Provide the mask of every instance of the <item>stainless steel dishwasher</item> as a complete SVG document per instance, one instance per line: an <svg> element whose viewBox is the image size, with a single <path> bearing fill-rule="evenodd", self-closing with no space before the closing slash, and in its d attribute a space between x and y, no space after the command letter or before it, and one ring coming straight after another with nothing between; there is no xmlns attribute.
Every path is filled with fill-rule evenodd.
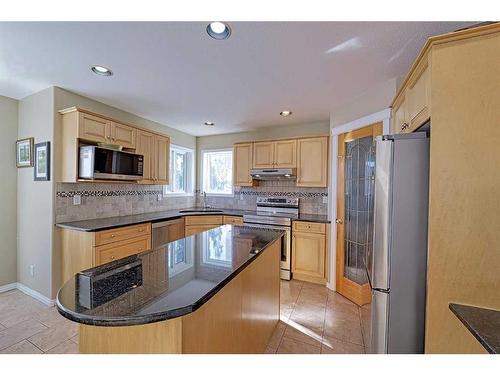
<svg viewBox="0 0 500 375"><path fill-rule="evenodd" d="M158 222L152 224L152 246L154 250L165 245L168 243L185 237L184 232L185 231L184 218L179 218L177 219L169 220Z"/></svg>

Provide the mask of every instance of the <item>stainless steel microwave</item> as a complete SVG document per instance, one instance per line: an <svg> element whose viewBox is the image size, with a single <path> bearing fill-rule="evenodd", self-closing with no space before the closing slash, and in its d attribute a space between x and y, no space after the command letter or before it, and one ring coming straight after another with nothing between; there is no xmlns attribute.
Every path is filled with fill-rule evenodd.
<svg viewBox="0 0 500 375"><path fill-rule="evenodd" d="M141 155L94 146L81 146L79 158L79 178L84 179L129 180L139 180L143 179L143 171L144 157Z"/></svg>

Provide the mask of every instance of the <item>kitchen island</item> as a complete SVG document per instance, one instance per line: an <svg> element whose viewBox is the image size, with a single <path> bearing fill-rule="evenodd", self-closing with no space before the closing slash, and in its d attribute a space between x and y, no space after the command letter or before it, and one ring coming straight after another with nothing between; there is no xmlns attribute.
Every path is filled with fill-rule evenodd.
<svg viewBox="0 0 500 375"><path fill-rule="evenodd" d="M170 243L160 248L148 251L78 273L62 287L57 296L57 310L66 318L80 323L80 353L263 353L270 337L279 319L279 278L282 231L241 226L224 225Z"/></svg>

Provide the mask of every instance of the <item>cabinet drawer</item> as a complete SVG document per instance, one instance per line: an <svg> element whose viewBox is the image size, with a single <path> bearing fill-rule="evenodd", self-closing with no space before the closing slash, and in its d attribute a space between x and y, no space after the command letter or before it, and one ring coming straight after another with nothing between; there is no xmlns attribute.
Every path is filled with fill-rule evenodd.
<svg viewBox="0 0 500 375"><path fill-rule="evenodd" d="M224 216L223 219L223 224L237 224L242 225L243 223L243 219L242 217L234 216Z"/></svg>
<svg viewBox="0 0 500 375"><path fill-rule="evenodd" d="M151 226L150 222L145 224L141 224L129 226L113 229L96 232L95 237L95 245L98 246L115 242L129 239L144 235L149 235L151 232Z"/></svg>
<svg viewBox="0 0 500 375"><path fill-rule="evenodd" d="M101 246L95 247L95 252L96 266L100 265L119 259L146 251L151 248L151 239L149 235L147 235L131 239L117 242Z"/></svg>
<svg viewBox="0 0 500 375"><path fill-rule="evenodd" d="M185 229L185 236L191 236L196 234L202 232L215 228L220 225L215 224L217 225L200 225L186 226Z"/></svg>
<svg viewBox="0 0 500 375"><path fill-rule="evenodd" d="M302 231L306 232L319 233L323 234L326 233L326 225L323 223L306 222L298 221L294 221L293 224L293 230L296 231Z"/></svg>
<svg viewBox="0 0 500 375"><path fill-rule="evenodd" d="M185 224L186 226L191 225L208 225L206 224L222 225L223 221L221 215L205 215L203 216L189 216L185 217Z"/></svg>

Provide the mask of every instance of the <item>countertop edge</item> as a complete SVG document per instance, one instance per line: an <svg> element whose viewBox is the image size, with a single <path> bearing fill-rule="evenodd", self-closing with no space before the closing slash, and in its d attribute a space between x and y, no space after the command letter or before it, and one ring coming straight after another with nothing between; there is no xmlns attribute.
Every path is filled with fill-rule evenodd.
<svg viewBox="0 0 500 375"><path fill-rule="evenodd" d="M129 222L112 224L94 227L95 228L85 228L72 225L73 222L54 223L54 225L59 228L79 231L84 232L96 232L109 229L119 228L125 226L147 223L151 222L152 223L169 220L173 220L184 217L193 216L236 216L243 217L245 214L235 212L231 209L227 210L221 209L222 212L192 213L191 212L185 213L172 213L171 216L167 214L163 218L130 220ZM302 218L297 218L291 220L296 221L312 222L329 224L332 222L328 219L316 219L308 217ZM103 219L110 219L119 218L120 216L104 218ZM311 215L326 216L328 215L308 214L303 215ZM158 211L157 213L161 216L161 213L166 211ZM84 220L78 220L74 223L86 221ZM127 215L122 217L133 216L135 215ZM157 212L146 213L149 214L154 214ZM92 221L97 219L88 219Z"/></svg>
<svg viewBox="0 0 500 375"><path fill-rule="evenodd" d="M486 310L499 313L498 311L490 309L474 306L455 303L449 303L449 308L453 313L467 329L482 346L486 349L488 353L493 354L500 354L500 352L485 339L480 333L474 325L470 322L463 316L459 310L462 306L463 307L471 309Z"/></svg>
<svg viewBox="0 0 500 375"><path fill-rule="evenodd" d="M237 269L201 298L192 304L163 313L157 313L143 316L128 318L115 318L95 319L66 309L59 302L59 289L56 299L56 307L59 313L68 319L77 323L86 325L107 327L128 326L143 325L182 317L196 311L213 297L238 275L257 259L270 247L285 235L282 233L267 244L267 246L245 262Z"/></svg>

